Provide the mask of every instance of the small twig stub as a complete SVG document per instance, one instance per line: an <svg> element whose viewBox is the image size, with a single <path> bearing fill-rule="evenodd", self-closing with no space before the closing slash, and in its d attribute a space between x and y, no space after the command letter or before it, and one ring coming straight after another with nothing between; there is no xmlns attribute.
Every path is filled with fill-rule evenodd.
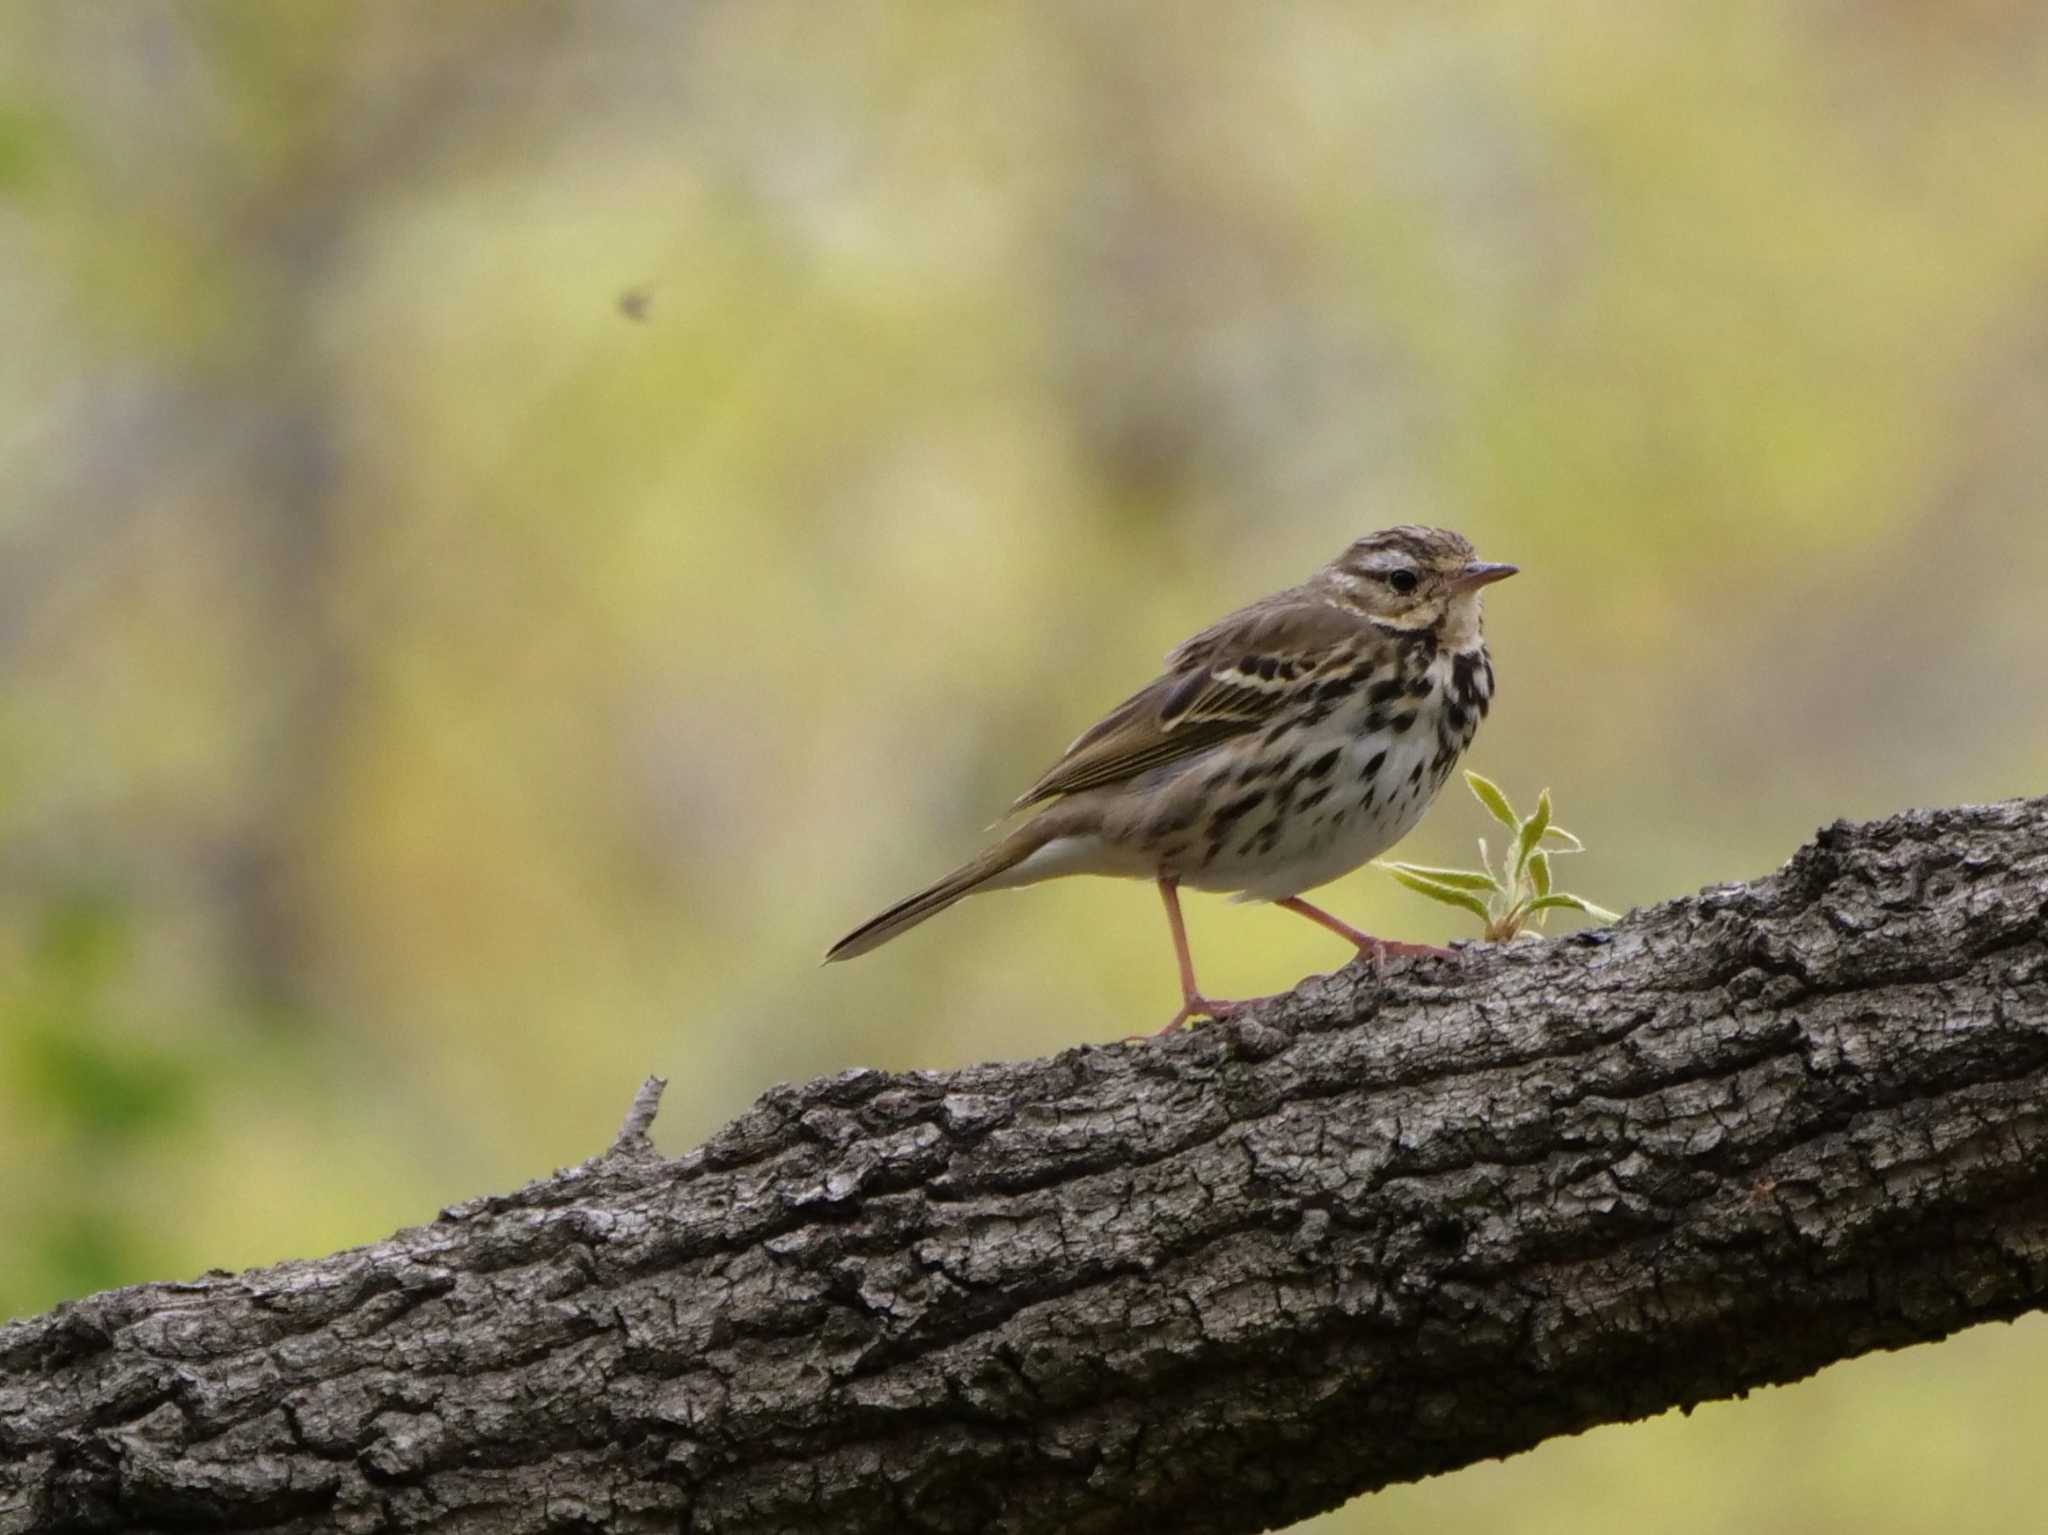
<svg viewBox="0 0 2048 1535"><path fill-rule="evenodd" d="M650 1131L658 1113L668 1079L658 1075L650 1075L639 1088L611 1148L612 1154L631 1153L650 1146Z"/></svg>

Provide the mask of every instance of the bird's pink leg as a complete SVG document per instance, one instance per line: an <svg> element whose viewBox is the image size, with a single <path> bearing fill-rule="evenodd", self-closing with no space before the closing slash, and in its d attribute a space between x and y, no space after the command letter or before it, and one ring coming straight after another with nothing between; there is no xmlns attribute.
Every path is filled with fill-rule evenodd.
<svg viewBox="0 0 2048 1535"><path fill-rule="evenodd" d="M1302 916L1352 942L1362 954L1371 956L1376 975L1384 975L1386 959L1390 956L1403 957L1410 956L1457 957L1454 951L1430 945L1379 939L1364 933L1321 909L1296 897L1275 902L1279 907Z"/></svg>
<svg viewBox="0 0 2048 1535"><path fill-rule="evenodd" d="M1196 982L1191 956L1177 894L1178 880L1162 876L1158 882L1173 937L1184 1005L1157 1034L1162 1036L1177 1030L1192 1017L1202 1015L1218 1019L1226 1018L1249 1004L1242 1002L1216 1001L1202 997Z"/></svg>

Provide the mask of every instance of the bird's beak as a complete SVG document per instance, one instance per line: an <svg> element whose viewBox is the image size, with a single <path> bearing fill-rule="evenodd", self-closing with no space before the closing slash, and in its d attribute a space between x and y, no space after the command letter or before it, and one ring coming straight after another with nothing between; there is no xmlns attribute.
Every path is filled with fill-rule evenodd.
<svg viewBox="0 0 2048 1535"><path fill-rule="evenodd" d="M1517 573L1519 568L1512 564L1471 561L1451 584L1455 591L1468 591L1504 579Z"/></svg>

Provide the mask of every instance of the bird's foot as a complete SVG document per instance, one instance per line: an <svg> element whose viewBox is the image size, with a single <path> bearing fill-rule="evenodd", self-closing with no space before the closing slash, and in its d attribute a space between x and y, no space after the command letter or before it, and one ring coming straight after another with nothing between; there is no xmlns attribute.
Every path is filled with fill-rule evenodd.
<svg viewBox="0 0 2048 1535"><path fill-rule="evenodd" d="M1462 958L1458 951L1426 944L1377 939L1361 933L1353 937L1361 957L1370 959L1376 978L1384 978L1389 957L1432 957L1448 959Z"/></svg>
<svg viewBox="0 0 2048 1535"><path fill-rule="evenodd" d="M1361 956L1371 960L1376 976L1384 977L1386 962L1389 957L1428 956L1446 958L1456 957L1455 951L1429 945L1379 939L1356 928L1337 917L1297 897L1291 897L1275 903L1282 909L1294 912L1353 943Z"/></svg>
<svg viewBox="0 0 2048 1535"><path fill-rule="evenodd" d="M1192 995L1166 1025L1153 1034L1127 1036L1129 1041L1160 1038L1179 1031L1195 1017L1205 1017L1219 1021L1236 1016L1260 1003L1272 1000L1270 996L1236 1000L1214 1000L1198 995Z"/></svg>

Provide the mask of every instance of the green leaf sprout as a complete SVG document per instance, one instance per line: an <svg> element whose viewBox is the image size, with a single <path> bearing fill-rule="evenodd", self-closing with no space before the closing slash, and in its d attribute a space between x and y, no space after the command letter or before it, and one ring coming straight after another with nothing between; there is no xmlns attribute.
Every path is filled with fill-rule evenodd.
<svg viewBox="0 0 2048 1535"><path fill-rule="evenodd" d="M1579 839L1553 822L1549 790L1542 790L1535 811L1526 818L1518 815L1501 789L1478 773L1467 771L1464 776L1473 795L1509 833L1497 871L1485 839L1478 840L1481 870L1471 871L1383 861L1378 864L1402 885L1433 900L1471 912L1483 922L1485 939L1496 942L1537 936L1530 928L1541 926L1549 910L1569 909L1603 922L1618 921L1618 915L1575 894L1554 890L1552 859L1584 850Z"/></svg>

